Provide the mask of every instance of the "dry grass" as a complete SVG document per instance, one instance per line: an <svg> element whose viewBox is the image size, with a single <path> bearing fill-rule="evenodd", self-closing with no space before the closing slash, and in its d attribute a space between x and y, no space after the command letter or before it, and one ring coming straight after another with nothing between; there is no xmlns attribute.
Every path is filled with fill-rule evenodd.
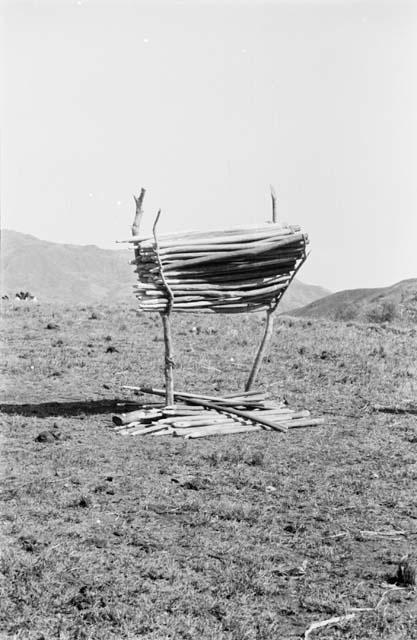
<svg viewBox="0 0 417 640"><path fill-rule="evenodd" d="M285 396L293 407L310 409L328 420L323 427L290 431L287 435L261 433L188 441L171 438L121 438L109 429L114 398L122 397L121 384L162 383L162 345L159 316L137 315L133 309L44 307L12 303L4 309L5 338L3 364L7 379L2 408L3 429L2 544L0 611L1 638L30 639L150 639L256 640L301 638L311 622L345 614L353 607L374 607L396 571L399 559L416 547L417 513L415 498L417 424L414 416L391 416L371 412L372 403L397 404L417 398L416 329L278 319L270 358L262 371L260 384L278 398ZM254 317L175 316L176 387L213 392L241 390L259 337L261 320ZM402 640L417 638L417 604L414 590L391 592L377 611L360 613L351 621L315 632L311 637ZM34 440L41 431L53 431L57 436L47 443Z"/></svg>

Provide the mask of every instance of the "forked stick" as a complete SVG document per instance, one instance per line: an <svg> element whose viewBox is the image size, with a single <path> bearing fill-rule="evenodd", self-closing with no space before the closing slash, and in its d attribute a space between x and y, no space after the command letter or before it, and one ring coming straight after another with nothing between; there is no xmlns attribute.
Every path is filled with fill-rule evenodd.
<svg viewBox="0 0 417 640"><path fill-rule="evenodd" d="M140 194L138 197L134 196L135 203L136 205L136 209L134 221L132 225L132 236L138 236L139 234L140 225L143 214L142 206L144 197L146 192L144 188L141 188Z"/></svg>
<svg viewBox="0 0 417 640"><path fill-rule="evenodd" d="M142 206L144 197L146 192L144 188L141 188L140 196L136 197L135 195L133 196L135 201L136 207L135 215L131 230L133 237L138 236L140 227L141 220L143 215L143 211ZM140 249L139 245L134 245L135 262L140 259Z"/></svg>

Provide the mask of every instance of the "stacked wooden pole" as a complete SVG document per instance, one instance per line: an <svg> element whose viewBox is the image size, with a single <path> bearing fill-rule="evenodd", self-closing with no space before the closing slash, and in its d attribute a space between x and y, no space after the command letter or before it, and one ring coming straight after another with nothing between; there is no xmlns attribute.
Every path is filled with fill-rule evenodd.
<svg viewBox="0 0 417 640"><path fill-rule="evenodd" d="M130 413L113 416L114 431L123 435L171 435L187 438L198 438L210 436L244 433L255 431L276 431L285 432L289 429L321 425L325 421L321 418L312 418L307 410L295 411L282 403L274 403L267 400L266 394L258 391L252 391L219 398L209 396L179 392L174 394L177 403L168 407L159 407L143 408ZM165 396L165 390L148 387L124 387L129 389L160 396Z"/></svg>
<svg viewBox="0 0 417 640"><path fill-rule="evenodd" d="M305 256L305 248L309 238L298 227L269 224L259 227L247 227L203 233L191 233L164 235L157 239L134 236L131 240L135 248L134 263L140 284L135 285L140 308L145 311L166 311L171 302L171 310L183 312L192 311L226 313L258 311L268 308L279 300L290 282L292 274Z"/></svg>

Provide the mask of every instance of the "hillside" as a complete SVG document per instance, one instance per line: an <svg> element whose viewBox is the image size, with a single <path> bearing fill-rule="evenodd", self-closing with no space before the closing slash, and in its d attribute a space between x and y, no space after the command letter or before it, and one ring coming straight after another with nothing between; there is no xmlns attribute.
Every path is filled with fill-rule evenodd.
<svg viewBox="0 0 417 640"><path fill-rule="evenodd" d="M5 229L2 234L1 270L2 274L1 293L14 297L15 293L20 290L29 291L41 302L87 303L129 300L133 303L132 286L135 281L135 275L129 261L133 257L128 250L105 250L93 245L82 246L56 243L41 240L33 236ZM325 288L294 281L284 298L280 308L284 311L303 306L329 293Z"/></svg>
<svg viewBox="0 0 417 640"><path fill-rule="evenodd" d="M405 280L388 287L368 289L357 289L340 291L317 300L299 309L293 310L290 314L303 317L324 318L332 320L363 320L373 322L393 321L417 322L417 278Z"/></svg>
<svg viewBox="0 0 417 640"><path fill-rule="evenodd" d="M279 306L279 311L284 312L297 308L301 305L306 305L310 303L326 296L329 294L329 290L319 286L307 284L300 281L301 280L294 279L294 280L286 292Z"/></svg>
<svg viewBox="0 0 417 640"><path fill-rule="evenodd" d="M118 251L102 249L93 245L80 246L43 241L33 236L5 229L2 233L2 251L1 262L2 270L1 293L12 295L21 290L28 290L40 301L74 303L78 302L87 303L101 301L106 302L122 300L132 295L132 286L135 280L133 269L129 264L130 254L128 250Z"/></svg>

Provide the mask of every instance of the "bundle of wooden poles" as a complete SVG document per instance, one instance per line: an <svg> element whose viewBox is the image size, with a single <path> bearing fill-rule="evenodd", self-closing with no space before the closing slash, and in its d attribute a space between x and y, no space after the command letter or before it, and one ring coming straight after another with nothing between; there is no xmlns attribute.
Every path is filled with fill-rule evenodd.
<svg viewBox="0 0 417 640"><path fill-rule="evenodd" d="M256 227L250 226L207 232L174 233L157 237L155 231L158 216L154 226L154 237L133 236L129 242L134 243L135 255L133 262L140 282L135 287L140 309L147 311L162 311L170 310L183 312L192 311L227 313L234 313L266 310L277 303L289 285L298 267L305 258L305 250L308 239L307 235L301 232L300 227L271 223Z"/></svg>
<svg viewBox="0 0 417 640"><path fill-rule="evenodd" d="M175 404L166 407L165 403L141 404L135 411L113 416L113 430L121 435L169 435L187 438L198 438L216 435L234 434L265 430L286 432L288 429L320 425L325 421L321 418L312 418L308 410L294 411L284 404L268 401L267 394L257 391L251 391L216 397L181 392L175 393ZM165 390L142 386L124 388L165 397Z"/></svg>

